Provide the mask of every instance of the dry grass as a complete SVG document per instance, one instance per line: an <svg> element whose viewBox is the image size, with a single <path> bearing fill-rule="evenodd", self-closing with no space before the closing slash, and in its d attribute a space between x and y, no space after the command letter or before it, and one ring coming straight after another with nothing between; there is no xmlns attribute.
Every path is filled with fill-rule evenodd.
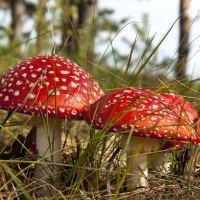
<svg viewBox="0 0 200 200"><path fill-rule="evenodd" d="M0 165L0 171L1 175L0 182L0 199L18 199L22 200L29 199L61 199L84 200L93 200L97 199L106 200L116 199L153 200L165 200L199 199L200 191L200 170L198 162L196 160L193 167L193 156L197 149L189 146L184 147L178 154L171 173L167 175L162 174L150 168L148 181L150 187L149 189L141 188L136 189L131 192L126 192L126 182L123 183L118 193L116 193L117 185L123 175L123 171L126 167L124 162L121 163L122 151L119 149L114 151L113 149L118 141L111 137L104 150L101 148L87 155L97 159L91 160L89 159L82 162L80 161L84 156L85 151L87 151L88 146L92 145L90 140L88 140L89 135L84 137L85 129L85 124L78 126L74 122L69 125L65 146L63 154L63 165L58 166L61 172L62 178L60 185L55 184L52 180L41 180L33 177L39 163L35 155L25 155L24 157L7 160L1 160ZM76 138L77 133L83 133L81 134L78 141ZM82 163L82 165L76 165L76 163ZM79 131L74 131L75 129L79 129ZM90 155L94 153L93 157ZM104 152L102 157L102 151Z"/></svg>

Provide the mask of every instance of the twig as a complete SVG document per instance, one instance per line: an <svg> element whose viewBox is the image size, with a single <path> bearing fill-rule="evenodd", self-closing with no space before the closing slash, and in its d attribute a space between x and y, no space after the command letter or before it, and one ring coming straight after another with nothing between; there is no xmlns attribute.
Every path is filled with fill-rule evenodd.
<svg viewBox="0 0 200 200"><path fill-rule="evenodd" d="M4 125L8 119L9 119L12 114L12 112L8 112L7 116L6 117L2 123L1 124L3 127ZM0 129L2 128L1 126Z"/></svg>
<svg viewBox="0 0 200 200"><path fill-rule="evenodd" d="M107 187L107 191L108 195L111 195L111 191L110 180L110 174L109 176L110 172L109 172L111 167L111 163L112 164L114 159L119 152L120 150L119 146L114 152L113 154L108 161L108 163L106 167L106 175Z"/></svg>
<svg viewBox="0 0 200 200"><path fill-rule="evenodd" d="M17 200L20 200L18 197L17 191L13 183L11 181L11 184L13 188L15 195L16 193Z"/></svg>

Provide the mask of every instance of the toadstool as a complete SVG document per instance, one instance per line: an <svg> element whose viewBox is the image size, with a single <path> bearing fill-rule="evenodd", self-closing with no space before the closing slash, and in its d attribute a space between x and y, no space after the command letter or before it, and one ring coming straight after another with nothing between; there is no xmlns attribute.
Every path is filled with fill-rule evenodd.
<svg viewBox="0 0 200 200"><path fill-rule="evenodd" d="M135 174L135 176L128 176L129 180L127 182L127 189L130 190L136 187L148 187L147 176L148 178L148 162L158 169L163 171L163 166L168 169L169 165L170 154L163 153L156 156L151 153L166 149L173 146L179 145L183 142L195 142L197 137L196 133L192 126L192 124L198 116L196 111L185 99L178 95L163 93L159 94L143 88L135 88L130 87L119 89L101 98L84 111L84 119L96 129L107 129L112 132L123 133L121 141L121 146L122 148L127 144L127 166L132 162L130 173ZM130 143L126 143L129 138L131 133ZM156 158L151 161L152 155Z"/></svg>
<svg viewBox="0 0 200 200"><path fill-rule="evenodd" d="M23 113L36 116L33 118L37 127L36 145L39 156L44 156L54 162L61 162L61 126L62 118L77 119L82 119L81 113L88 105L93 103L104 95L104 94L98 83L82 68L78 65L65 58L54 55L38 55L40 56L35 56L22 61L7 69L0 77L0 108L9 111ZM39 117L37 121L35 117Z"/></svg>

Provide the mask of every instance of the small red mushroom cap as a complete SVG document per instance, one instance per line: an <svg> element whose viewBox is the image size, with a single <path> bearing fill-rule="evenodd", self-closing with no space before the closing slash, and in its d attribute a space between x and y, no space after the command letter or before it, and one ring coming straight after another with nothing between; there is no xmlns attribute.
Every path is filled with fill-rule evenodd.
<svg viewBox="0 0 200 200"><path fill-rule="evenodd" d="M67 59L54 55L39 55L20 62L17 64L7 69L0 77L0 108L13 112L18 112L28 114L42 115L47 114L51 117L55 116L60 117L77 118L81 118L81 114L84 109L104 95L103 91L95 80L81 67Z"/></svg>
<svg viewBox="0 0 200 200"><path fill-rule="evenodd" d="M185 101L185 100L182 96L171 94L173 93L168 94L170 93L161 93L161 95L168 99L170 99L173 103L174 104L178 106L179 106L179 112L182 113L181 117L185 117L186 120L189 120L189 122L193 122L198 118L198 114L197 112L189 102ZM177 108L175 108L175 111L177 111Z"/></svg>
<svg viewBox="0 0 200 200"><path fill-rule="evenodd" d="M171 94L158 94L146 89L140 88L133 88L129 87L116 90L110 94L106 95L87 108L84 114L85 120L94 127L98 129L108 128L111 132L121 132L127 134L132 130L132 134L137 136L155 138L161 138L170 140L181 141L195 141L196 137L196 133L192 126L195 119L198 115L195 109L187 102L180 96Z"/></svg>

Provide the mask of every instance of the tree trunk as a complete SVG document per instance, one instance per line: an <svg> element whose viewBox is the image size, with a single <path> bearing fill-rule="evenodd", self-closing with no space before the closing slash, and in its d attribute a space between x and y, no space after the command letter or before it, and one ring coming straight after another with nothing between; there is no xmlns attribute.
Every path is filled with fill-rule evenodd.
<svg viewBox="0 0 200 200"><path fill-rule="evenodd" d="M37 36L36 47L36 52L37 52L41 53L45 48L43 47L46 47L46 41L45 37L42 36L43 32L47 29L47 25L45 17L46 9L46 2L44 1L43 0L39 6L39 10L38 10L36 18L37 18L37 23L36 28L37 34L38 38Z"/></svg>
<svg viewBox="0 0 200 200"><path fill-rule="evenodd" d="M188 54L189 50L188 44L189 40L190 19L189 16L189 6L190 0L180 0L180 28L179 49L179 53L178 64L176 74L176 78L181 79L186 79L186 75L187 59Z"/></svg>
<svg viewBox="0 0 200 200"><path fill-rule="evenodd" d="M96 5L97 1L93 0L80 0L78 6L78 16L79 16L78 20L78 24L81 28L85 29L89 29L90 26L92 22L92 18L94 14L96 15L96 12L95 14L94 11L94 7L96 7Z"/></svg>
<svg viewBox="0 0 200 200"><path fill-rule="evenodd" d="M74 30L77 32L77 28L76 30L77 24L77 10L75 9L76 7L74 0L63 0L62 2L64 6L64 10L62 18L62 47L65 48L66 52L66 54L73 54L77 52L78 50L77 44L77 40ZM71 24L70 22L71 20Z"/></svg>
<svg viewBox="0 0 200 200"><path fill-rule="evenodd" d="M68 18L67 17L66 13L63 14L62 21L63 25L62 38L62 43L63 45L67 42L66 48L67 54L71 54L78 53L79 49L78 46L78 41L77 37L81 36L82 38L82 29L87 30L90 28L92 21L92 17L94 13L94 6L96 6L97 1L93 0L78 0L80 1L72 0L63 0L63 4L65 8L68 12L69 17L72 24L72 26L70 23ZM76 31L76 35L74 31L74 29ZM73 24L73 29L72 27Z"/></svg>
<svg viewBox="0 0 200 200"><path fill-rule="evenodd" d="M25 12L26 7L25 0L11 0L10 2L12 18L11 29L12 27L11 41L18 41L22 40L23 34L22 28L23 24L22 18Z"/></svg>

